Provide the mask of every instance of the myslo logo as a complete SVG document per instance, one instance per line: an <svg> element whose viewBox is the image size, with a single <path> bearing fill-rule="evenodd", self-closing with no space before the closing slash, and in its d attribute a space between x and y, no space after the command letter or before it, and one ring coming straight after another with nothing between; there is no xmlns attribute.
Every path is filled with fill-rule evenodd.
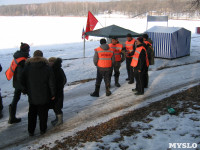
<svg viewBox="0 0 200 150"><path fill-rule="evenodd" d="M194 149L198 147L197 143L191 143L193 144L189 143L169 143L169 148L177 148L175 149L179 148L182 149L186 148L184 149L190 148L194 148Z"/></svg>

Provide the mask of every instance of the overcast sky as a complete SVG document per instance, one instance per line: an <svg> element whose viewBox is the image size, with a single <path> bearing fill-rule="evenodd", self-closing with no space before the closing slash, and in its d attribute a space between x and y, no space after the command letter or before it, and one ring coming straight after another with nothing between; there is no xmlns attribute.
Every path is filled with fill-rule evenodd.
<svg viewBox="0 0 200 150"><path fill-rule="evenodd" d="M55 2L62 2L60 1L64 2L69 1L67 2L72 1L74 2L79 1L83 2L86 1L96 1L101 2L108 1L110 0L0 0L0 5L10 5L21 4L25 4L40 3Z"/></svg>

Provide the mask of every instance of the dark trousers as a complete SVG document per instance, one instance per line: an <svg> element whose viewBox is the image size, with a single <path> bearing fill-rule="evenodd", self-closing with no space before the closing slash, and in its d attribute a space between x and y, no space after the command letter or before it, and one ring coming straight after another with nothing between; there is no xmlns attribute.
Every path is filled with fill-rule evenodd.
<svg viewBox="0 0 200 150"><path fill-rule="evenodd" d="M96 85L101 85L102 79L104 79L105 85L108 86L110 85L110 81L111 69L105 70L102 69L102 70L98 68L97 69L97 74L96 81Z"/></svg>
<svg viewBox="0 0 200 150"><path fill-rule="evenodd" d="M144 83L144 87L148 87L149 78L148 71L148 67L144 69L144 73L143 77Z"/></svg>
<svg viewBox="0 0 200 150"><path fill-rule="evenodd" d="M129 78L131 82L134 82L134 76L135 78L134 73L134 69L131 65L130 67L130 78Z"/></svg>
<svg viewBox="0 0 200 150"><path fill-rule="evenodd" d="M1 88L0 90L0 111L3 110L3 106L1 94Z"/></svg>
<svg viewBox="0 0 200 150"><path fill-rule="evenodd" d="M121 66L121 62L115 62L114 67L114 75L117 79L118 78L120 74L120 70L119 72Z"/></svg>
<svg viewBox="0 0 200 150"><path fill-rule="evenodd" d="M14 94L14 96L11 104L12 106L12 108L16 108L17 106L18 101L20 100L21 94L22 93L20 89L15 89Z"/></svg>
<svg viewBox="0 0 200 150"><path fill-rule="evenodd" d="M111 68L111 77L113 73L114 70L114 75L115 77L119 77L120 73L120 71L119 71L121 66L121 62L115 62L114 66Z"/></svg>
<svg viewBox="0 0 200 150"><path fill-rule="evenodd" d="M40 124L40 130L41 132L45 132L47 128L48 112L48 106L47 104L43 105L34 105L30 104L29 106L28 119L28 129L29 133L34 133L36 126L37 120L37 116L39 116Z"/></svg>
<svg viewBox="0 0 200 150"><path fill-rule="evenodd" d="M128 58L130 57L126 57L126 67L129 80L130 78L130 68L131 70L130 66L131 67L130 65L132 60L132 57Z"/></svg>
<svg viewBox="0 0 200 150"><path fill-rule="evenodd" d="M53 109L56 115L63 114L62 110L63 106L63 102L64 96L63 90L58 92L57 93L54 106Z"/></svg>
<svg viewBox="0 0 200 150"><path fill-rule="evenodd" d="M144 82L143 80L144 76L143 78L144 72L138 72L138 70L134 70L135 77L136 81L136 90L141 93L144 93Z"/></svg>

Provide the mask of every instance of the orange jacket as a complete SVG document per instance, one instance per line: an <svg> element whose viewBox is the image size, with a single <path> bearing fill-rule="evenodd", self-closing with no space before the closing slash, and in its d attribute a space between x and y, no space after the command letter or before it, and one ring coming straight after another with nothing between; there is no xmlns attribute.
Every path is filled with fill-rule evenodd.
<svg viewBox="0 0 200 150"><path fill-rule="evenodd" d="M97 66L103 68L108 68L112 67L112 57L114 53L113 52L111 48L110 48L107 50L103 50L103 49L99 47L96 49L95 50L98 54L98 59L99 57L98 61Z"/></svg>
<svg viewBox="0 0 200 150"><path fill-rule="evenodd" d="M136 67L138 63L139 57L142 50L143 48L145 50L146 58L146 63L147 67L149 67L149 63L148 56L146 50L144 46L143 46L136 48L136 49L132 59L131 65L132 67Z"/></svg>
<svg viewBox="0 0 200 150"><path fill-rule="evenodd" d="M109 47L113 50L115 57L115 61L121 61L121 54L123 45L122 44L118 44L114 45L111 43L110 42Z"/></svg>
<svg viewBox="0 0 200 150"><path fill-rule="evenodd" d="M153 45L148 41L144 41L144 42L147 46L149 44L151 46Z"/></svg>
<svg viewBox="0 0 200 150"><path fill-rule="evenodd" d="M7 78L7 80L11 80L14 74L15 70L17 67L18 63L22 61L23 60L27 60L27 58L25 57L21 57L16 59L15 58L13 59L10 66L5 73Z"/></svg>
<svg viewBox="0 0 200 150"><path fill-rule="evenodd" d="M133 47L135 43L136 40L134 38L130 41L126 41L125 44L126 50L129 55L134 49L133 48ZM133 57L131 56L126 56L129 57Z"/></svg>

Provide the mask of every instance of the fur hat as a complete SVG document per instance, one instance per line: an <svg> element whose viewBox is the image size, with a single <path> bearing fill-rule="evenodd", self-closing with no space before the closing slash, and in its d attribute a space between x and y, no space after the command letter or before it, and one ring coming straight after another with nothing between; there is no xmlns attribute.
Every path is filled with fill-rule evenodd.
<svg viewBox="0 0 200 150"><path fill-rule="evenodd" d="M138 37L137 40L141 42L142 44L143 42L143 38L142 37Z"/></svg>
<svg viewBox="0 0 200 150"><path fill-rule="evenodd" d="M30 46L26 43L21 42L20 51L27 52L29 52Z"/></svg>
<svg viewBox="0 0 200 150"><path fill-rule="evenodd" d="M48 60L49 63L56 63L54 62L58 59L55 57L50 57Z"/></svg>
<svg viewBox="0 0 200 150"><path fill-rule="evenodd" d="M41 50L37 50L33 53L33 57L43 57L43 52Z"/></svg>

